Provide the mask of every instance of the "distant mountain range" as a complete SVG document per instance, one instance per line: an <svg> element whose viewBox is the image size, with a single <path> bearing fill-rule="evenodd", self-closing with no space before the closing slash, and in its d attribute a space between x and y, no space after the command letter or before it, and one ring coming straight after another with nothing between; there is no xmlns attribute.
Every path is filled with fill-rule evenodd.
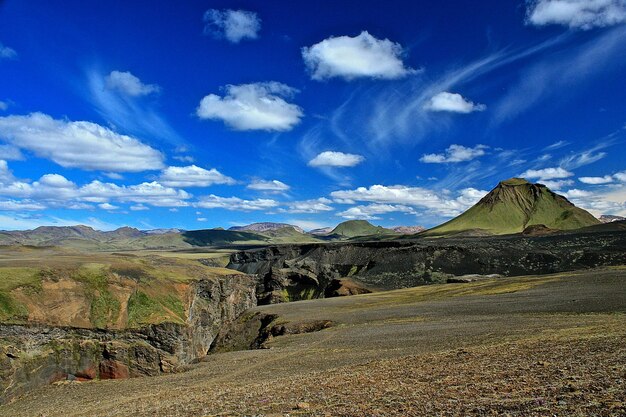
<svg viewBox="0 0 626 417"><path fill-rule="evenodd" d="M599 220L603 223L609 223L613 222L626 220L626 217L619 216L613 215L601 215L599 218Z"/></svg>
<svg viewBox="0 0 626 417"><path fill-rule="evenodd" d="M473 236L521 233L531 236L589 227L605 223L614 223L619 226L616 230L622 230L623 216L604 215L597 219L586 211L575 206L564 197L549 190L545 185L531 183L519 177L501 182L476 204L459 216L437 227L427 230L420 226L398 226L391 229L373 225L366 220L348 220L333 228L329 227L312 230L307 233L300 227L285 223L262 222L243 226L234 226L227 230L221 228L187 231L175 228L142 231L131 227L124 227L111 231L99 231L83 225L65 227L47 226L25 231L0 231L0 245L65 246L80 249L103 250L182 249L200 246L256 245L334 241L402 239L466 235Z"/></svg>

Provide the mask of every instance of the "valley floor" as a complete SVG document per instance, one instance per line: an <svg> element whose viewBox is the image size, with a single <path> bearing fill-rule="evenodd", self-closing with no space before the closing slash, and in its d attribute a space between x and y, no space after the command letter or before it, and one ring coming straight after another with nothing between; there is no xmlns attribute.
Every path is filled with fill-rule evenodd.
<svg viewBox="0 0 626 417"><path fill-rule="evenodd" d="M334 326L319 332L275 337L266 349L215 354L186 372L158 377L62 384L46 387L0 407L0 416L105 416L314 415L381 416L386 415L419 416L423 415L618 416L626 413L626 268L614 268L534 277L503 278L472 283L428 286L357 296L258 307L253 310L280 315L280 321L295 323L312 320L333 320Z"/></svg>

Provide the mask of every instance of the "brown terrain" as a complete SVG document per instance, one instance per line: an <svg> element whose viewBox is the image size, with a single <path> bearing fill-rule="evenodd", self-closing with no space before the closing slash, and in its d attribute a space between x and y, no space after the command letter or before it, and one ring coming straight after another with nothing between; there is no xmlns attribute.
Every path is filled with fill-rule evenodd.
<svg viewBox="0 0 626 417"><path fill-rule="evenodd" d="M214 347L222 352L211 354L185 372L146 378L82 382L64 381L24 395L0 407L0 416L72 416L293 415L421 415L618 416L626 414L626 270L622 266L602 269L537 276L483 279L471 283L435 285L353 296L254 307L230 327L235 330L248 326L260 331L225 333ZM253 343L263 333L262 349L227 352L230 348Z"/></svg>

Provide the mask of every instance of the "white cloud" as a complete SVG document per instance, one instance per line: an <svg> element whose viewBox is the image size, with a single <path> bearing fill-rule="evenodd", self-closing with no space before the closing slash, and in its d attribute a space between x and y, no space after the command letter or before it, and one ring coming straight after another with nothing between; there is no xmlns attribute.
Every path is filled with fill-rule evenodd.
<svg viewBox="0 0 626 417"><path fill-rule="evenodd" d="M449 112L462 113L467 114L476 111L484 111L487 107L483 104L478 104L466 99L457 93L441 92L431 98L425 106L425 109L430 111Z"/></svg>
<svg viewBox="0 0 626 417"><path fill-rule="evenodd" d="M359 164L365 160L364 156L353 154L331 151L324 151L308 162L308 165L312 167L352 167Z"/></svg>
<svg viewBox="0 0 626 417"><path fill-rule="evenodd" d="M144 211L149 210L149 207L146 206L142 204L138 204L130 206L130 210L133 211Z"/></svg>
<svg viewBox="0 0 626 417"><path fill-rule="evenodd" d="M381 204L400 205L409 206L427 210L439 215L449 217L457 215L475 203L487 193L486 191L478 190L471 188L460 190L457 197L448 197L448 194L419 187L411 187L400 185L391 186L377 185L373 185L368 188L362 187L352 190L345 190L335 191L330 194L336 202L346 204L353 204L358 201L368 202Z"/></svg>
<svg viewBox="0 0 626 417"><path fill-rule="evenodd" d="M288 86L277 82L258 83L237 85L228 85L224 88L226 93L224 97L213 94L209 94L202 99L196 112L201 119L221 120L230 127L236 130L251 130L288 131L298 124L303 115L302 109L296 105L287 102L283 99L291 97L298 91Z"/></svg>
<svg viewBox="0 0 626 417"><path fill-rule="evenodd" d="M157 92L161 89L158 85L141 83L141 80L130 72L121 72L115 70L105 77L105 85L108 89L115 90L129 96L142 96Z"/></svg>
<svg viewBox="0 0 626 417"><path fill-rule="evenodd" d="M16 59L17 57L17 52L13 49L9 47L4 45L0 42L0 59Z"/></svg>
<svg viewBox="0 0 626 417"><path fill-rule="evenodd" d="M172 158L181 162L187 163L191 163L195 161L194 157L187 155L176 155Z"/></svg>
<svg viewBox="0 0 626 417"><path fill-rule="evenodd" d="M0 101L0 111L3 111L8 109L9 105L6 101Z"/></svg>
<svg viewBox="0 0 626 417"><path fill-rule="evenodd" d="M262 180L258 179L251 182L246 188L258 191L275 192L283 192L289 190L290 186L280 181L276 180Z"/></svg>
<svg viewBox="0 0 626 417"><path fill-rule="evenodd" d="M298 201L286 203L287 207L286 209L279 209L279 212L292 213L314 213L330 211L335 210L329 204L333 202L326 198L320 198L316 199L302 201Z"/></svg>
<svg viewBox="0 0 626 417"><path fill-rule="evenodd" d="M596 185L601 184L605 184L613 182L614 178L610 175L604 175L606 176L598 177L582 177L578 178L579 181L585 184Z"/></svg>
<svg viewBox="0 0 626 417"><path fill-rule="evenodd" d="M0 200L0 211L38 211L46 209L45 205L35 202L27 200Z"/></svg>
<svg viewBox="0 0 626 417"><path fill-rule="evenodd" d="M567 191L563 193L573 203L578 206L587 210L596 216L599 216L603 214L626 215L626 187L621 187L610 189L609 191L595 192L585 190L573 189Z"/></svg>
<svg viewBox="0 0 626 417"><path fill-rule="evenodd" d="M348 219L353 219L374 220L381 219L375 215L395 212L399 212L411 214L416 214L415 210L410 207L402 205L378 204L355 206L336 214L339 216Z"/></svg>
<svg viewBox="0 0 626 417"><path fill-rule="evenodd" d="M614 176L617 180L622 182L626 182L626 171L622 171L624 172L621 172L614 174Z"/></svg>
<svg viewBox="0 0 626 417"><path fill-rule="evenodd" d="M553 190L559 190L563 188L563 187L570 186L574 184L574 180L539 180L542 184L549 188Z"/></svg>
<svg viewBox="0 0 626 417"><path fill-rule="evenodd" d="M445 153L437 154L426 154L421 157L419 161L426 163L454 163L468 161L484 155L485 151L488 147L484 145L477 145L473 148L462 146L463 145L451 144L445 151Z"/></svg>
<svg viewBox="0 0 626 417"><path fill-rule="evenodd" d="M363 77L390 79L400 78L415 71L406 67L402 61L403 50L400 44L391 41L387 39L380 40L370 35L367 31L363 31L358 36L352 37L347 36L331 37L311 46L302 48L302 55L307 68L314 80L321 80L336 77L341 77L347 80Z"/></svg>
<svg viewBox="0 0 626 417"><path fill-rule="evenodd" d="M55 174L45 174L37 181L29 182L16 179L6 165L6 161L0 161L0 195L15 198L28 199L46 206L65 207L72 205L76 208L89 208L83 203L98 203L102 204L114 201L122 203L147 204L155 206L172 207L189 205L186 201L193 196L183 190L166 187L156 182L146 182L135 185L118 185L111 183L104 183L100 181L93 181L83 186L79 186L61 175Z"/></svg>
<svg viewBox="0 0 626 417"><path fill-rule="evenodd" d="M537 179L545 181L546 180L558 179L567 178L573 176L574 174L560 167L549 167L551 168L540 169L538 170L530 169L519 175L527 179Z"/></svg>
<svg viewBox="0 0 626 417"><path fill-rule="evenodd" d="M264 199L246 200L236 197L222 197L214 195L208 195L200 198L194 205L199 208L210 209L219 208L234 211L250 211L271 209L279 205L277 201L270 199Z"/></svg>
<svg viewBox="0 0 626 417"><path fill-rule="evenodd" d="M242 10L222 10L210 9L205 12L203 20L206 24L204 30L204 34L211 34L215 37L219 38L223 37L233 43L238 43L244 39L257 39L261 26L261 19L254 12Z"/></svg>
<svg viewBox="0 0 626 417"><path fill-rule="evenodd" d="M162 172L159 178L159 182L167 186L174 187L207 187L216 184L224 184L231 185L235 183L234 179L224 175L215 169L208 170L194 165L181 167L168 167Z"/></svg>
<svg viewBox="0 0 626 417"><path fill-rule="evenodd" d="M109 129L94 123L85 121L71 122L63 120L56 120L49 116L41 113L32 113L26 116L12 116L0 117L0 139L16 147L33 152L36 156L49 159L64 167L79 168L90 170L101 170L111 172L136 172L163 168L163 157L160 152L132 137L116 133Z"/></svg>
<svg viewBox="0 0 626 417"><path fill-rule="evenodd" d="M199 222L205 222L209 219L202 217L198 217L196 220Z"/></svg>
<svg viewBox="0 0 626 417"><path fill-rule="evenodd" d="M115 210L119 209L119 207L111 204L109 203L102 203L98 205L99 208L105 210Z"/></svg>
<svg viewBox="0 0 626 417"><path fill-rule="evenodd" d="M563 167L569 169L574 169L578 168L582 166L588 165L604 158L608 154L605 152L594 152L600 147L596 147L596 148L578 153L567 156L561 159L560 164Z"/></svg>
<svg viewBox="0 0 626 417"><path fill-rule="evenodd" d="M153 101L147 102L125 94L121 94L106 87L106 75L96 68L86 70L88 88L84 90L85 98L93 104L95 109L108 124L119 128L130 134L164 140L179 146L184 140L169 124L165 118L159 114L159 110Z"/></svg>
<svg viewBox="0 0 626 417"><path fill-rule="evenodd" d="M626 0L532 0L528 1L527 22L537 26L543 26L551 24L557 24L567 26L571 28L587 30L597 27L601 27L610 26L626 22Z"/></svg>

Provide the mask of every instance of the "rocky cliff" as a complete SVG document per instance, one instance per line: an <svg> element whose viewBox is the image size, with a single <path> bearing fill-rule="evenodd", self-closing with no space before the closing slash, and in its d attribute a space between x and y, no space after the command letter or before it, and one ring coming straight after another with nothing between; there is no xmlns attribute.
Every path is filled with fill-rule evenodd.
<svg viewBox="0 0 626 417"><path fill-rule="evenodd" d="M132 269L127 265L108 266L101 272L104 281L94 289L93 282L86 282L74 273L82 269L58 271L52 278L37 272L40 281L5 292L19 308L17 313L3 319L0 325L0 403L45 384L67 380L111 379L155 375L180 369L204 357L222 328L239 317L246 310L256 305L255 280L248 275L220 270L221 274L211 273L214 269L168 262L160 267L160 276L146 264L142 270ZM186 268L177 273L189 273L189 278L182 282L178 276L172 275L176 268ZM13 281L21 269L13 267L11 271L0 271L4 274L13 273ZM145 261L128 263L136 267Z"/></svg>
<svg viewBox="0 0 626 417"><path fill-rule="evenodd" d="M507 276L534 274L542 274L612 265L626 265L626 231L600 231L584 233L563 233L544 236L517 236L452 239L422 239L410 241L394 241L273 246L261 249L238 252L231 255L229 267L250 274L258 274L257 294L260 304L265 304L331 296L357 293L375 289L394 289L436 282L445 282L450 277L468 274L497 274Z"/></svg>

